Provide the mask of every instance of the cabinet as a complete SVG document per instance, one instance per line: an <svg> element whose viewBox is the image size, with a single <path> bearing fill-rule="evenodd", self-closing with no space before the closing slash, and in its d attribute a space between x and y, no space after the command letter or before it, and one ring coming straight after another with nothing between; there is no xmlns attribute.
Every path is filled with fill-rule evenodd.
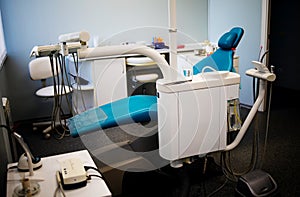
<svg viewBox="0 0 300 197"><path fill-rule="evenodd" d="M126 69L125 58L114 58L112 59L106 59L94 60L92 68L93 73L92 75L94 86L95 94L94 92L95 100L94 102L97 107L98 106L112 102L117 100L123 98L127 97L127 90Z"/></svg>
<svg viewBox="0 0 300 197"><path fill-rule="evenodd" d="M88 83L84 83L78 84L76 80L71 76L71 83L73 88L72 101L73 110L75 114L80 113L90 108L95 107L109 103L119 99L127 97L127 90L126 69L125 58L98 59L88 60L80 60L77 67L74 62L70 57L69 62L69 68L70 74L74 76L78 76L83 79L88 81Z"/></svg>

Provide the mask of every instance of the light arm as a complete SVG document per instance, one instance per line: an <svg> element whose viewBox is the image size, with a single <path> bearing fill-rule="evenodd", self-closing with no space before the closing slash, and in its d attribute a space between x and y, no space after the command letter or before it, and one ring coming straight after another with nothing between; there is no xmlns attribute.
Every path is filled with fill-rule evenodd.
<svg viewBox="0 0 300 197"><path fill-rule="evenodd" d="M162 72L165 81L168 82L177 81L178 79L183 80L184 80L182 76L178 74L176 70L174 68L170 67L167 61L162 57L160 53L149 47L142 45L136 45L132 44L134 45L122 45L108 46L92 48L83 49L79 49L78 51L78 55L79 59L96 59L100 57L103 57L108 58L114 56L118 56L128 54L137 54L146 56L150 58L157 63L157 64Z"/></svg>

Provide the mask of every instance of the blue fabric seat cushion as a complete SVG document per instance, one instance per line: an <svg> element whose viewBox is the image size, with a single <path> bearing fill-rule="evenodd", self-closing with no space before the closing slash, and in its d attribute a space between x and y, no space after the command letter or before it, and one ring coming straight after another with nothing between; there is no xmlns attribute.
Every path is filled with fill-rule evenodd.
<svg viewBox="0 0 300 197"><path fill-rule="evenodd" d="M127 124L137 122L147 122L153 120L157 121L157 97L152 95L136 95L128 97L94 108L93 108L67 119L67 125L70 131L71 137L77 137L82 134L89 132L107 128L119 125Z"/></svg>

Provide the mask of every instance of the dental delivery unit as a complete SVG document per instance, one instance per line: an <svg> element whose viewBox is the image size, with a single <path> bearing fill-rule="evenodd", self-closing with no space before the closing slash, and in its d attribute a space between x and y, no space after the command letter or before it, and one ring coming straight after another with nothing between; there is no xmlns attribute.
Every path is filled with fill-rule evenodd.
<svg viewBox="0 0 300 197"><path fill-rule="evenodd" d="M157 90L157 96L143 95L133 96L115 101L112 103L87 110L68 119L68 125L71 135L74 137L104 128L135 122L140 122L152 120L157 120L158 124L159 153L161 157L172 162L198 155L203 155L211 152L220 151L228 151L233 149L240 143L265 96L266 92L266 83L274 81L276 77L263 63L254 61L253 62L255 69L246 70L247 75L259 79L260 89L259 94L249 113L234 140L228 145L227 141L228 123L228 104L239 98L240 80L240 75L232 70L221 70L208 66L203 66L192 78L186 78L175 69L155 50L147 46L132 44L128 45L106 46L91 48L87 47L87 41L89 37L87 32L82 33L78 32L70 35L64 35L60 37L62 44L34 47L30 55L37 57L46 56L52 56L56 54L62 54L66 57L70 51L77 53L78 59L89 59L107 56L130 54L137 54L149 57L157 63L163 75L162 79L157 80L156 84ZM68 44L69 40L72 42L79 40L80 44ZM83 40L79 39L82 35Z"/></svg>

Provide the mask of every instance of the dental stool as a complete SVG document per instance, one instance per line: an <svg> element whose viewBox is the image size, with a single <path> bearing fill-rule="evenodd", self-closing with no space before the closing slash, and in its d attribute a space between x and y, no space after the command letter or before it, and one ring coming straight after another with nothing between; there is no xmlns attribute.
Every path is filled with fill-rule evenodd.
<svg viewBox="0 0 300 197"><path fill-rule="evenodd" d="M128 89L128 95L156 95L156 85L155 83L157 79L162 78L162 76L161 72L156 63L151 58L147 57L131 57L126 59L127 69L127 77L129 86Z"/></svg>
<svg viewBox="0 0 300 197"><path fill-rule="evenodd" d="M34 94L39 97L46 98L44 99L54 98L54 106L53 111L51 117L51 123L45 122L33 123L33 127L46 124L50 125L45 129L43 131L44 136L45 134L45 138L50 138L50 131L55 129L55 127L66 125L62 124L65 121L61 119L61 115L62 111L59 101L61 96L65 96L73 91L70 86L62 84L63 83L57 84L55 82L59 81L61 82L64 80L55 80L53 85L46 85L46 80L54 79L58 77L61 73L61 66L55 63L57 62L53 58L53 65L51 65L50 57L39 57L29 62L29 68L30 78L33 80L41 80L43 87L39 89Z"/></svg>

